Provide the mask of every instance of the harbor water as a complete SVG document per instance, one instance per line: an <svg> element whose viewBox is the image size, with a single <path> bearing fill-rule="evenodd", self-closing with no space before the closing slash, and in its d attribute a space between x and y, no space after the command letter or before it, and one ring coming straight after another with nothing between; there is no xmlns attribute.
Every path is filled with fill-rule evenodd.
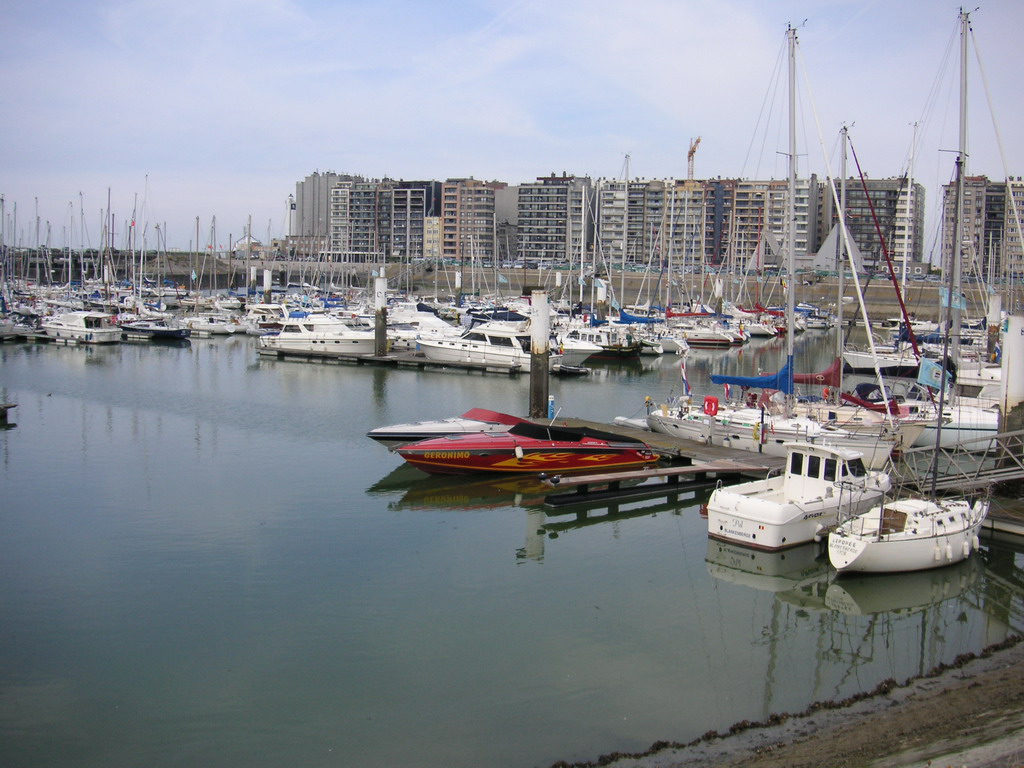
<svg viewBox="0 0 1024 768"><path fill-rule="evenodd" d="M542 505L543 490L529 479L428 478L364 434L379 425L457 415L474 406L526 414L530 377L294 362L259 358L253 338L235 336L173 345L125 343L103 347L8 344L0 347L0 401L17 404L0 439L0 766L253 766L529 767L647 749L656 740L690 741L707 732L867 691L890 678L901 682L1024 630L1024 555L1012 545L983 540L980 554L957 566L917 574L837 579L815 546L770 555L710 542L699 497L550 514ZM550 382L558 415L604 421L643 414L646 395L658 401L680 390L679 357L594 365L593 375ZM770 340L729 351L691 351L686 372L696 395L718 394L708 375L776 370L785 344ZM833 357L834 337L808 331L797 340L801 371L821 370Z"/></svg>

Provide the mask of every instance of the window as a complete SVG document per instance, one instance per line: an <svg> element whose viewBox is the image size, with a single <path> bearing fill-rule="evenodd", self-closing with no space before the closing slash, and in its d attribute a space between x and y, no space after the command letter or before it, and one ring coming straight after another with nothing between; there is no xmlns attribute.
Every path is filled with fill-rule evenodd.
<svg viewBox="0 0 1024 768"><path fill-rule="evenodd" d="M848 474L855 477L863 477L867 475L867 472L863 464L862 459L858 458L848 461L844 467L844 475Z"/></svg>
<svg viewBox="0 0 1024 768"><path fill-rule="evenodd" d="M799 453L792 453L791 458L790 473L796 475L803 474L803 454Z"/></svg>
<svg viewBox="0 0 1024 768"><path fill-rule="evenodd" d="M824 480L834 482L837 478L837 460L832 458L827 458L825 461L825 465Z"/></svg>
<svg viewBox="0 0 1024 768"><path fill-rule="evenodd" d="M806 475L812 478L816 478L820 477L821 465L821 458L818 456L812 455L808 457Z"/></svg>

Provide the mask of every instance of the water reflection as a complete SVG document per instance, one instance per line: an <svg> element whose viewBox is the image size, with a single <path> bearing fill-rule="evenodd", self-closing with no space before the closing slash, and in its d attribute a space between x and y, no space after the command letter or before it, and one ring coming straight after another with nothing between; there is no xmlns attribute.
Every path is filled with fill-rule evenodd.
<svg viewBox="0 0 1024 768"><path fill-rule="evenodd" d="M469 510L540 504L549 488L536 477L508 476L491 477L426 475L415 468L406 465L393 471L369 488L367 493L379 493L383 491L391 494L402 493L401 498L388 502L388 510L428 509L452 509Z"/></svg>
<svg viewBox="0 0 1024 768"><path fill-rule="evenodd" d="M829 573L827 557L823 557L820 545L813 543L778 552L765 552L742 547L708 538L706 561L708 573L717 579L773 593L780 593L797 591L806 592L809 588L828 581Z"/></svg>
<svg viewBox="0 0 1024 768"><path fill-rule="evenodd" d="M824 596L824 607L850 615L867 615L883 613L908 614L923 610L946 600L963 596L967 591L977 589L983 580L984 564L981 557L976 556L947 567L909 573L854 576L845 575L829 584Z"/></svg>
<svg viewBox="0 0 1024 768"><path fill-rule="evenodd" d="M820 544L812 543L780 552L763 552L709 539L706 560L708 573L719 580L773 593L778 600L809 610L830 611L859 616L883 613L910 614L949 599L960 597L981 584L985 569L982 557L973 557L951 566L924 571L891 574L847 575L838 578Z"/></svg>

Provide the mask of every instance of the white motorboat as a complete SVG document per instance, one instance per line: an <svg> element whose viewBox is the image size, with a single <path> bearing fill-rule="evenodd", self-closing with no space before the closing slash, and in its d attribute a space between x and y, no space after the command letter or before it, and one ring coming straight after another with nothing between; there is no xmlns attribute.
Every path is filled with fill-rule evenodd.
<svg viewBox="0 0 1024 768"><path fill-rule="evenodd" d="M123 331L115 324L113 316L105 313L89 311L72 311L53 316L42 321L42 327L46 334L54 339L94 344L120 342Z"/></svg>
<svg viewBox="0 0 1024 768"><path fill-rule="evenodd" d="M261 350L267 350L324 355L354 355L369 356L376 353L376 334L372 331L356 329L339 320L332 321L324 317L311 316L302 318L288 318L281 320L280 330L270 331L258 337L258 345Z"/></svg>
<svg viewBox="0 0 1024 768"><path fill-rule="evenodd" d="M120 326L127 338L132 339L159 340L178 340L190 338L191 330L179 320L172 318L143 318L137 320L121 323Z"/></svg>
<svg viewBox="0 0 1024 768"><path fill-rule="evenodd" d="M527 420L512 415L481 408L473 408L460 416L436 420L430 420L399 424L376 428L368 432L367 436L385 444L394 445L405 444L422 440L454 434L477 432L496 432L507 431L511 426Z"/></svg>
<svg viewBox="0 0 1024 768"><path fill-rule="evenodd" d="M719 323L689 320L691 321L673 323L671 327L675 333L681 336L690 348L701 349L723 349L742 344L742 339L732 330Z"/></svg>
<svg viewBox="0 0 1024 768"><path fill-rule="evenodd" d="M582 365L590 356L601 355L602 349L599 345L586 340L563 335L556 338L557 347L553 347L561 357L560 365L574 367Z"/></svg>
<svg viewBox="0 0 1024 768"><path fill-rule="evenodd" d="M828 551L830 563L840 572L876 572L883 573L924 570L963 561L979 546L979 533L989 508L989 500L905 498L872 506L869 510L844 521L828 535Z"/></svg>
<svg viewBox="0 0 1024 768"><path fill-rule="evenodd" d="M448 363L469 363L498 368L529 368L532 360L530 331L521 330L521 324L495 321L472 327L455 338L439 335L421 335L418 344L425 357L433 362ZM551 357L552 362L559 358L554 353Z"/></svg>
<svg viewBox="0 0 1024 768"><path fill-rule="evenodd" d="M616 325L588 326L574 326L561 338L577 340L598 347L599 351L592 354L593 358L634 358L641 354L643 344L641 338L635 334L628 326Z"/></svg>
<svg viewBox="0 0 1024 768"><path fill-rule="evenodd" d="M759 549L773 551L811 542L824 530L838 521L841 510L853 514L867 509L879 501L890 487L889 476L884 472L866 470L860 452L838 447L791 442L786 444L786 469L783 475L715 489L708 502L708 536Z"/></svg>
<svg viewBox="0 0 1024 768"><path fill-rule="evenodd" d="M230 335L236 333L244 333L246 329L237 316L222 312L206 312L202 313L187 315L182 318L182 323L195 334L204 336L211 335Z"/></svg>

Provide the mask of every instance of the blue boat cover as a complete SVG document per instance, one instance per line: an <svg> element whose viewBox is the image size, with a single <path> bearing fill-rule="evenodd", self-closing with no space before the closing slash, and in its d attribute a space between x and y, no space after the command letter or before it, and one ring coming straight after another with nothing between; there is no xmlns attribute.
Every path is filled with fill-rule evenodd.
<svg viewBox="0 0 1024 768"><path fill-rule="evenodd" d="M735 376L712 374L711 379L714 384L725 384L748 387L780 390L787 394L792 394L794 390L793 385L793 376L788 362L784 367L774 374L755 376Z"/></svg>
<svg viewBox="0 0 1024 768"><path fill-rule="evenodd" d="M664 317L653 317L636 315L629 313L624 310L620 310L619 315L619 323L624 324L652 324L664 322Z"/></svg>

